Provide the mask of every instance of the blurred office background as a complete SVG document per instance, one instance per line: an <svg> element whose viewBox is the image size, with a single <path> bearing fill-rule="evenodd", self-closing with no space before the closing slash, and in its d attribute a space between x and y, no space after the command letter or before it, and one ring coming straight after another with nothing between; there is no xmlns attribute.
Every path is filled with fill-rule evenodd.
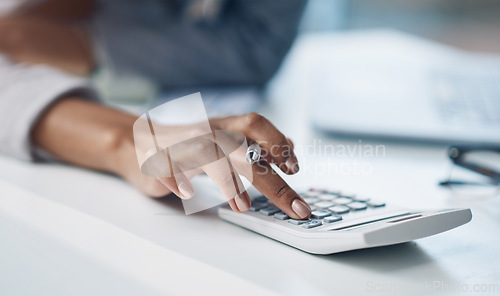
<svg viewBox="0 0 500 296"><path fill-rule="evenodd" d="M303 44L301 37L318 33L339 33L369 29L391 29L433 40L462 49L483 52L500 53L500 1L496 0L379 0L309 0L301 23L299 36L296 43L284 63L271 82L272 88L266 97L282 97L284 101L291 95L297 95L297 88L308 84L302 91L311 97L311 81L318 80L306 74L304 69L311 66L307 56L314 55L304 50L295 50ZM195 88L195 91L202 91L206 105L214 104L213 109L221 112L209 115L219 116L256 110L257 106L249 97L261 95L248 91L243 95L239 92L216 89L213 91ZM113 89L113 94L107 94L109 78L105 75L98 80L105 95L119 101L137 101L137 97L154 97L158 90L142 80L126 81ZM180 97L193 91L189 89L162 95L161 101L155 101L152 105L159 105L165 98L170 99Z"/></svg>
<svg viewBox="0 0 500 296"><path fill-rule="evenodd" d="M387 118L385 114L391 114L392 123L376 130L377 142L395 126L407 125L405 132L401 132L400 136L419 130L419 125L428 124L430 128L421 134L426 135L438 130L441 136L453 135L453 129L465 130L487 117L481 108L483 101L492 105L487 111L498 121L498 84L482 84L499 77L500 31L500 0L490 0L309 0L300 28L300 33L295 44L281 68L268 87L268 97L277 112L296 118L296 124L292 125L284 119L282 124L289 133L308 135L304 126L327 127L326 130L340 130L340 134L364 135L380 117ZM453 88L454 96L444 96L438 91L441 87L439 75L454 83L445 85ZM410 120L408 110L414 104L416 110L429 110L421 113L424 120ZM491 57L493 62L477 63L476 57ZM287 102L296 97L303 98L292 105ZM470 140L470 136L460 135L455 139ZM440 104L447 99L449 104ZM467 51L475 53L468 56ZM498 137L488 136L490 140ZM439 44L449 45L442 48Z"/></svg>
<svg viewBox="0 0 500 296"><path fill-rule="evenodd" d="M402 1L388 0L309 0L301 28L302 32L346 30L370 28L393 28L446 43L464 49L491 52L500 52L500 0L406 0Z"/></svg>

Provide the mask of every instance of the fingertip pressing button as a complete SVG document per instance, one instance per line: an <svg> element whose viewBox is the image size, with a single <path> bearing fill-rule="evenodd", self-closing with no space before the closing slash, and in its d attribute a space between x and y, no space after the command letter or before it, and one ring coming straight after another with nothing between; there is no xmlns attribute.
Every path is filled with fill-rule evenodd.
<svg viewBox="0 0 500 296"><path fill-rule="evenodd" d="M292 210L301 218L306 218L310 216L311 212L309 206L299 199L295 199L292 203Z"/></svg>
<svg viewBox="0 0 500 296"><path fill-rule="evenodd" d="M328 216L330 217L326 217L322 220L326 223L331 223L343 220L341 216Z"/></svg>

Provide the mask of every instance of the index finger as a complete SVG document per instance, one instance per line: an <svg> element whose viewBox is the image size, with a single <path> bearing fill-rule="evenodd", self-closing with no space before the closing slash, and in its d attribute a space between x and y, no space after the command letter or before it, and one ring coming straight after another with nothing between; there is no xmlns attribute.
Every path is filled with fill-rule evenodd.
<svg viewBox="0 0 500 296"><path fill-rule="evenodd" d="M268 155L265 155L273 162L284 172L288 174L294 174L298 172L299 168L297 159L293 151L293 146L283 133L282 133L268 120L264 117L256 113L251 113L243 115L211 120L215 123L222 129L233 130L240 131L263 147L267 151Z"/></svg>
<svg viewBox="0 0 500 296"><path fill-rule="evenodd" d="M307 203L274 171L270 164L264 161L262 161L252 165L252 177L253 179L252 184L265 196L292 219L306 219L310 217L311 213L311 209ZM239 165L236 161L234 164L237 169Z"/></svg>

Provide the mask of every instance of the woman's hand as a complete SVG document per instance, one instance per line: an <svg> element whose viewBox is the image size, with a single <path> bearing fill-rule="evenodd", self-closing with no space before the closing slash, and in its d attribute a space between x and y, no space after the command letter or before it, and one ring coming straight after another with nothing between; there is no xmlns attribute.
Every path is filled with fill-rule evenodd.
<svg viewBox="0 0 500 296"><path fill-rule="evenodd" d="M285 174L294 174L298 172L299 168L297 159L293 151L293 143L275 127L271 122L261 115L254 113L244 115L210 120L211 129L220 130L232 130L240 132L244 134L246 138L256 142L262 147L264 156L268 162L259 162L252 165L251 176L245 175L245 170L242 170L242 174L250 180L255 187L271 201L288 215L295 219L304 219L309 217L311 211L309 207L298 195L274 170L269 164L274 162ZM236 155L235 160L231 159L236 168L245 166L242 163L246 162L244 155ZM218 188L224 188L220 184Z"/></svg>
<svg viewBox="0 0 500 296"><path fill-rule="evenodd" d="M301 199L272 168L269 163L274 163L284 172L288 174L295 174L299 169L292 143L264 117L255 113L251 113L241 116L236 116L210 120L210 128L206 129L200 128L200 125L180 126L163 126L152 122L144 116L137 120L134 126L135 147L142 172L147 175L156 177L169 189L181 198L191 198L195 192L189 181L190 177L203 171L214 181L228 201L233 210L239 212L244 212L249 209L251 203L239 175L243 175L259 190L290 216L297 219L309 216L310 210ZM250 165L245 159L247 140L251 142L257 142L262 148L263 155L267 161L263 161Z"/></svg>
<svg viewBox="0 0 500 296"><path fill-rule="evenodd" d="M114 173L122 177L146 194L155 197L164 196L172 192L183 198L188 198L195 192L188 180L193 174L205 171L224 193L234 211L245 212L250 208L250 200L245 190L235 190L235 184L242 185L237 173L242 173L247 179L252 180L252 184L277 206L294 219L304 219L310 217L310 208L286 183L273 169L269 163L275 163L284 173L291 174L298 172L298 166L291 142L265 118L254 113L244 115L210 120L210 126L220 141L203 141L203 145L192 145L185 149L181 149L187 157L183 159L182 154L174 159L176 166L183 175L151 177L141 172L137 161L133 131L133 126L137 118L128 114L89 102L69 98L56 103L41 119L32 133L35 143L54 155L68 162L90 168ZM263 154L269 162L260 162L251 166L251 170L245 170L245 151L237 151L229 156L225 147L241 145L240 139L231 136L231 131L235 131L260 144L263 148ZM213 161L213 156L202 155L209 149L215 152L218 146L225 155L219 154L218 161ZM193 169L200 165L199 170ZM194 158L197 163L191 163Z"/></svg>

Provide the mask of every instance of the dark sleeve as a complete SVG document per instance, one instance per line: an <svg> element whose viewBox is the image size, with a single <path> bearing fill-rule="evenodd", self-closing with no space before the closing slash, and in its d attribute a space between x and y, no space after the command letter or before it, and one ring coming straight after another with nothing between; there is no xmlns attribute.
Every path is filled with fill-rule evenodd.
<svg viewBox="0 0 500 296"><path fill-rule="evenodd" d="M154 80L166 87L176 87L214 85L262 85L275 73L296 36L298 26L306 0L236 0L228 2L218 22L214 24L195 24L179 19L153 23L142 21L138 18L130 18L102 13L95 18L93 25L96 40L107 64L118 69L131 70Z"/></svg>

